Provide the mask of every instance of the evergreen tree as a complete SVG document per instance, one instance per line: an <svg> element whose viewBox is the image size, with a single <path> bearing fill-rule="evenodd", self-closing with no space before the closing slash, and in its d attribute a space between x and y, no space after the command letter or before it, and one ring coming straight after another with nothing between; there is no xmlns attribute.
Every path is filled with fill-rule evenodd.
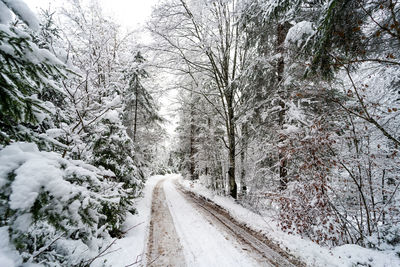
<svg viewBox="0 0 400 267"><path fill-rule="evenodd" d="M139 128L163 121L158 114L157 108L153 98L146 88L143 85L143 81L149 77L148 73L145 69L145 60L141 53L137 52L135 55L130 67L124 70L124 79L128 82L128 86L124 92L124 124L127 126L129 135L135 144Z"/></svg>
<svg viewBox="0 0 400 267"><path fill-rule="evenodd" d="M0 181L0 228L8 235L5 241L13 255L2 254L2 260L18 265L37 263L59 266L78 266L89 265L112 241L111 237L120 237L122 225L129 211L134 212L131 199L139 195L144 177L133 157L133 145L120 119L122 115L121 86L107 86L106 80L116 81L116 68L104 70L103 66L110 66L111 61L106 59L97 65L96 78L86 76L86 87L71 87L80 77L65 70L65 65L54 54L62 50L57 41L57 27L53 26L51 16L47 14L44 24L39 24L24 3L20 1L1 0L0 5L1 14L0 29L0 116L1 138L0 157L1 166ZM87 161L71 160L67 151L71 151L78 155L83 151ZM93 70L93 65L83 62L79 67ZM97 47L90 51L96 53L105 47ZM14 15L21 20L12 21ZM39 147L26 141L39 143ZM94 162L98 167L91 165L86 162ZM40 151L45 148L54 152ZM88 130L95 134L89 136Z"/></svg>
<svg viewBox="0 0 400 267"><path fill-rule="evenodd" d="M97 166L101 166L112 171L115 175L114 179L123 183L126 188L132 188L135 193L132 197L136 197L142 188L145 177L141 169L140 163L135 160L134 144L126 132L126 127L123 126L118 114L115 110L107 113L96 126L91 129L95 135L93 143L93 164Z"/></svg>
<svg viewBox="0 0 400 267"><path fill-rule="evenodd" d="M38 29L39 25L32 14L21 12L13 6L10 1L5 1L0 3L2 8L7 12L13 11L15 15L23 21L26 21L31 28L24 27L24 25L17 21L13 23L9 21L2 22L0 32L0 74L0 110L1 116L0 120L1 128L0 141L3 145L9 143L11 139L16 140L30 140L39 134L31 131L42 132L43 122L49 118L50 114L55 112L55 105L45 97L46 92L55 92L55 94L63 94L60 89L59 85L52 81L53 77L65 76L64 64L47 50L39 47L34 41L34 30Z"/></svg>

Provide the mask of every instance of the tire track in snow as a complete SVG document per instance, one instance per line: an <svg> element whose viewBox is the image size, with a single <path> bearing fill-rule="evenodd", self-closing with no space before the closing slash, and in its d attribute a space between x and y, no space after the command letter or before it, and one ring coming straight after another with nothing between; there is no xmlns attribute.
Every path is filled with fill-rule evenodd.
<svg viewBox="0 0 400 267"><path fill-rule="evenodd" d="M184 255L182 250L182 246L180 243L169 208L168 208L164 191L162 187L164 180L160 180L154 188L153 194L151 212L151 218L149 231L147 255L147 266L158 267L156 266L164 267L171 266L175 267L186 266Z"/></svg>
<svg viewBox="0 0 400 267"><path fill-rule="evenodd" d="M223 231L215 225L215 221L211 222L190 202L179 192L173 182L174 179L168 179L164 184L164 188L169 208L174 221L177 232L180 238L184 253L187 266L194 267L234 267L232 266L248 267L271 266L271 264L264 262L259 262L256 258L251 256L251 251L244 250L242 244L238 241L236 237Z"/></svg>
<svg viewBox="0 0 400 267"><path fill-rule="evenodd" d="M201 210L203 215L213 222L217 221L220 227L225 231L232 235L243 245L243 249L249 252L254 257L255 252L259 255L255 257L260 262L260 255L265 265L271 266L305 266L305 264L292 257L286 252L258 233L237 222L221 207L204 198L184 189L175 183L178 189L186 199Z"/></svg>

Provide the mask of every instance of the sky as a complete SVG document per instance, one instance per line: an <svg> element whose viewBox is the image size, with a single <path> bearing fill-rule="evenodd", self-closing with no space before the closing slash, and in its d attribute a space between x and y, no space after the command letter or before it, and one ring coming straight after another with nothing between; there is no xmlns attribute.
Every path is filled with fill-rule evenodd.
<svg viewBox="0 0 400 267"><path fill-rule="evenodd" d="M139 27L141 23L142 25L151 14L152 6L160 0L98 0L101 4L106 14L111 16L116 19L119 24L132 30ZM24 0L30 7L34 12L38 8L46 8L50 6L56 6L65 1L66 0Z"/></svg>

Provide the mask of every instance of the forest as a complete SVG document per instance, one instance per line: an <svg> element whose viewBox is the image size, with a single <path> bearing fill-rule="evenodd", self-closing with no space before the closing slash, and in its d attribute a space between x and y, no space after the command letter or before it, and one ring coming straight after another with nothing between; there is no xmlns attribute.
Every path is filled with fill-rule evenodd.
<svg viewBox="0 0 400 267"><path fill-rule="evenodd" d="M151 28L163 45L162 52L166 61L181 78L176 82L182 91L177 147L173 152L180 159L178 164L183 173L191 179L199 179L213 190L224 193L227 189L229 194L256 209L277 209L276 215L283 230L305 236L319 243L332 246L348 243L371 247L399 243L399 164L398 157L399 135L399 62L397 53L400 39L399 16L399 4L395 1L221 1L190 5L183 1L172 1L156 9Z"/></svg>
<svg viewBox="0 0 400 267"><path fill-rule="evenodd" d="M125 31L112 16L108 17L97 0L68 0L56 9L31 10L22 0L0 0L0 266L109 266L106 261L94 264L95 260L109 253L113 243L127 235L126 219L140 212L138 201L146 194L146 181L152 176L180 172L182 179L201 185L215 195L224 197L261 216L270 216L282 233L300 237L327 249L351 244L376 251L389 251L400 258L400 157L400 2L394 0L159 0L141 31L151 36L144 42L136 31ZM169 92L175 92L174 100L165 100ZM175 122L174 134L169 134L167 128L174 127Z"/></svg>

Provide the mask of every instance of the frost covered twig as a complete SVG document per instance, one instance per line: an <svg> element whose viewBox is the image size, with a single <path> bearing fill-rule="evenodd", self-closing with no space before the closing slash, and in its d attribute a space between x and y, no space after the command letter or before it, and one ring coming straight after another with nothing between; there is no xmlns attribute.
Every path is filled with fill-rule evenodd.
<svg viewBox="0 0 400 267"><path fill-rule="evenodd" d="M110 254L108 253L105 254L105 253L114 243L115 245L115 243L118 239L119 238L115 238L110 244L106 246L106 248L102 250L99 254L94 257L93 258L86 261L85 264L87 263L87 266L89 266L97 259L104 256L105 255Z"/></svg>
<svg viewBox="0 0 400 267"><path fill-rule="evenodd" d="M104 256L119 250L119 249L114 250L106 252L115 244L115 243L118 239L122 237L122 235L127 233L128 232L132 229L138 226L139 225L143 224L145 222L141 222L129 228L121 234L118 238L116 238L99 253L99 254L85 262L89 266L97 259Z"/></svg>
<svg viewBox="0 0 400 267"><path fill-rule="evenodd" d="M127 230L122 233L123 234L125 234L134 228L144 223L145 222L141 222L137 224L132 226L133 227L128 228Z"/></svg>
<svg viewBox="0 0 400 267"><path fill-rule="evenodd" d="M48 249L52 245L63 236L64 236L65 233L63 233L61 234L49 244L47 246L43 247L35 254L31 256L30 260L31 260L38 256Z"/></svg>

